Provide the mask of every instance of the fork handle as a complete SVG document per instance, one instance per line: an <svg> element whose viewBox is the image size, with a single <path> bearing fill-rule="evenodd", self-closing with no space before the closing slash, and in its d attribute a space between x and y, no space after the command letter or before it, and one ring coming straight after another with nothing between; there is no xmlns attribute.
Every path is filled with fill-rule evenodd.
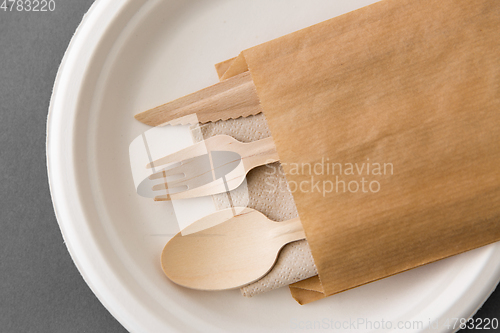
<svg viewBox="0 0 500 333"><path fill-rule="evenodd" d="M279 161L279 157L272 137L267 138L263 139L244 144L244 148L240 154L245 167L247 171L255 167Z"/></svg>

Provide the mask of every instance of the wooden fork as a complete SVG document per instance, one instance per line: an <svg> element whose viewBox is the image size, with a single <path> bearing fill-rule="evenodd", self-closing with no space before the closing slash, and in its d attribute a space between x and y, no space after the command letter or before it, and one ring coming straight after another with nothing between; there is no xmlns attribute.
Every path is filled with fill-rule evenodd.
<svg viewBox="0 0 500 333"><path fill-rule="evenodd" d="M213 137L177 152L159 159L147 165L148 168L157 168L166 164L177 163L174 166L154 173L148 178L152 180L161 179L161 183L153 186L153 191L167 191L155 197L154 201L165 201L198 197L222 193L236 189L244 180L247 173L255 167L274 162L279 160L272 137L248 143L243 143L226 134ZM173 175L177 178L172 180Z"/></svg>

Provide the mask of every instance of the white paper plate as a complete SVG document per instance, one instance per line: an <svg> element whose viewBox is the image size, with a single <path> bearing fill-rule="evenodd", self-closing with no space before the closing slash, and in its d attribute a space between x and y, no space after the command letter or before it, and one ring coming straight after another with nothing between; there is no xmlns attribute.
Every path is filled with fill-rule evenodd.
<svg viewBox="0 0 500 333"><path fill-rule="evenodd" d="M134 114L217 82L214 64L237 55L243 49L366 5L373 1L289 0L213 1L157 0L98 0L85 17L70 45L60 68L55 85L48 120L47 154L50 185L58 221L70 253L85 280L108 310L131 332L287 332L302 329L309 331L335 330L349 332L371 331L369 323L351 327L349 323L371 322L374 331L383 332L382 321L397 331L419 331L438 320L440 328L433 331L444 331L447 318L469 318L486 299L497 284L500 274L500 244L495 244L389 278L304 306L298 306L285 288L250 299L243 298L237 290L211 293L188 290L174 285L164 277L159 264L159 253L168 239L177 229L169 204L158 204L136 195L128 160L128 147L132 140L149 128L132 119ZM408 328L418 321L422 321L422 327ZM409 329L397 330L399 321Z"/></svg>

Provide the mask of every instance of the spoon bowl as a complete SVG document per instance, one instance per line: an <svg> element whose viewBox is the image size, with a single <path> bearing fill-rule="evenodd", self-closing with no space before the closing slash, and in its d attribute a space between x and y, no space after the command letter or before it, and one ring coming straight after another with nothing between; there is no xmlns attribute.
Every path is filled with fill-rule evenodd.
<svg viewBox="0 0 500 333"><path fill-rule="evenodd" d="M238 288L258 280L272 268L282 247L288 243L305 238L304 230L298 218L282 222L276 222L269 219L258 211L248 208L243 208L239 214L227 219L232 209L226 209L210 215L195 222L172 238L164 247L161 257L161 262L163 270L169 279L182 286L194 289L205 290L222 290Z"/></svg>

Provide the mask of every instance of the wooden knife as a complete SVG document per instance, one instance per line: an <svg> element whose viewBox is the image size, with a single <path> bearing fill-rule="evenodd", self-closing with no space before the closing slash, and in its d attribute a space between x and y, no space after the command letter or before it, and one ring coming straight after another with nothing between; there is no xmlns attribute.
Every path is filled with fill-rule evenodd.
<svg viewBox="0 0 500 333"><path fill-rule="evenodd" d="M262 111L256 89L249 72L247 71L191 94L135 115L136 119L150 126L179 125L213 122L220 120L234 119L258 114Z"/></svg>

